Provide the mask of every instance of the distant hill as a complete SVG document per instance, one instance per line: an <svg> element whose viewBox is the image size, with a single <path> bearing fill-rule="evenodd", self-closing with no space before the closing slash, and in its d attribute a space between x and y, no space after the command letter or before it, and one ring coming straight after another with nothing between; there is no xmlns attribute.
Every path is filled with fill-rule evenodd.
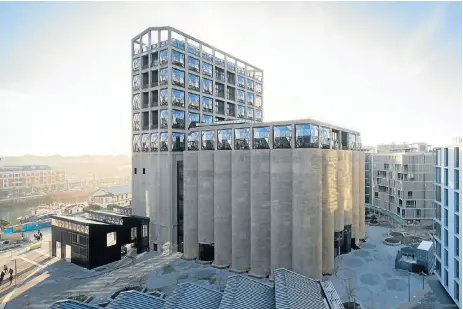
<svg viewBox="0 0 463 309"><path fill-rule="evenodd" d="M98 177L117 177L115 176L125 177L131 175L131 157L121 155L113 156L109 155L105 156L61 156L57 155L53 156L44 156L24 155L26 156L6 157L2 157L0 161L0 166L7 165L30 165L39 164L48 165L55 169L64 170L68 176L80 178L90 175L94 175Z"/></svg>

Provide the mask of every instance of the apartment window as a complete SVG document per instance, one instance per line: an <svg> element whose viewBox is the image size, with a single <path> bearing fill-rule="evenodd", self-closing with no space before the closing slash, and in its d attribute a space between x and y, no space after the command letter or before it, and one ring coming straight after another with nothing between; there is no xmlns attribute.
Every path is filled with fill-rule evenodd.
<svg viewBox="0 0 463 309"><path fill-rule="evenodd" d="M444 269L444 282L446 287L448 287L448 271Z"/></svg>
<svg viewBox="0 0 463 309"><path fill-rule="evenodd" d="M435 181L437 184L441 184L441 169L440 167L436 167L435 169L435 173L436 177Z"/></svg>
<svg viewBox="0 0 463 309"><path fill-rule="evenodd" d="M116 245L116 232L109 232L111 233L107 233L107 247L112 247L110 246Z"/></svg>
<svg viewBox="0 0 463 309"><path fill-rule="evenodd" d="M188 133L188 141L187 139L188 149L190 151L197 151L199 150L200 136L200 132L198 131L194 132L192 132Z"/></svg>
<svg viewBox="0 0 463 309"><path fill-rule="evenodd" d="M436 213L435 215L438 220L441 221L441 209L440 205L439 205L435 203L433 203L433 208L435 209Z"/></svg>
<svg viewBox="0 0 463 309"><path fill-rule="evenodd" d="M444 206L448 207L448 189L444 189Z"/></svg>
<svg viewBox="0 0 463 309"><path fill-rule="evenodd" d="M440 224L436 222L436 229L435 227L436 233L436 237L440 240L442 240L441 233L441 226Z"/></svg>
<svg viewBox="0 0 463 309"><path fill-rule="evenodd" d="M254 128L253 135L253 148L256 149L270 149L269 141L270 135L270 127L262 127L260 128Z"/></svg>
<svg viewBox="0 0 463 309"><path fill-rule="evenodd" d="M146 224L142 226L142 237L147 237L148 235L148 224L147 226Z"/></svg>
<svg viewBox="0 0 463 309"><path fill-rule="evenodd" d="M209 131L202 131L201 134L201 149L204 150L215 150L215 131L213 130Z"/></svg>
<svg viewBox="0 0 463 309"><path fill-rule="evenodd" d="M454 217L454 232L457 236L459 233L459 215L455 214Z"/></svg>
<svg viewBox="0 0 463 309"><path fill-rule="evenodd" d="M145 173L145 169L144 167L142 171L143 173L144 175Z"/></svg>
<svg viewBox="0 0 463 309"><path fill-rule="evenodd" d="M134 174L137 174L137 168L134 168Z"/></svg>
<svg viewBox="0 0 463 309"><path fill-rule="evenodd" d="M283 148L291 148L292 134L292 128L289 124L288 126L273 126L274 132L274 149Z"/></svg>
<svg viewBox="0 0 463 309"><path fill-rule="evenodd" d="M444 170L444 185L447 186L448 186L448 170L446 167Z"/></svg>
<svg viewBox="0 0 463 309"><path fill-rule="evenodd" d="M231 150L232 148L231 146L232 142L232 138L231 133L232 133L231 129L225 129L221 130L218 130L217 147L218 150Z"/></svg>
<svg viewBox="0 0 463 309"><path fill-rule="evenodd" d="M448 250L446 249L444 249L444 266L448 267Z"/></svg>
<svg viewBox="0 0 463 309"><path fill-rule="evenodd" d="M454 155L455 163L454 161L455 168L459 168L459 147L455 147L454 150Z"/></svg>
<svg viewBox="0 0 463 309"><path fill-rule="evenodd" d="M454 282L454 292L455 296L454 296L457 301L459 301L459 298L460 290L458 282Z"/></svg>
<svg viewBox="0 0 463 309"><path fill-rule="evenodd" d="M446 229L444 229L444 244L447 248L448 246L448 230Z"/></svg>
<svg viewBox="0 0 463 309"><path fill-rule="evenodd" d="M455 190L459 190L459 170L454 170L454 188Z"/></svg>
<svg viewBox="0 0 463 309"><path fill-rule="evenodd" d="M378 192L374 192L374 197L377 198L378 198L379 194L378 196Z"/></svg>
<svg viewBox="0 0 463 309"><path fill-rule="evenodd" d="M412 198L412 194L413 196L412 192L413 191L408 191L408 198Z"/></svg>
<svg viewBox="0 0 463 309"><path fill-rule="evenodd" d="M137 229L136 227L132 227L131 230L131 240L135 240L137 236Z"/></svg>
<svg viewBox="0 0 463 309"><path fill-rule="evenodd" d="M447 227L448 227L448 210L446 209L444 209L444 226Z"/></svg>
<svg viewBox="0 0 463 309"><path fill-rule="evenodd" d="M421 210L419 209L414 210L416 211L416 217L419 217L417 218L421 217Z"/></svg>
<svg viewBox="0 0 463 309"><path fill-rule="evenodd" d="M184 138L185 138L185 134L183 133L172 133L172 151L180 152L184 151L185 147Z"/></svg>
<svg viewBox="0 0 463 309"><path fill-rule="evenodd" d="M459 194L458 192L454 192L454 209L455 207L454 211L456 212L459 212Z"/></svg>

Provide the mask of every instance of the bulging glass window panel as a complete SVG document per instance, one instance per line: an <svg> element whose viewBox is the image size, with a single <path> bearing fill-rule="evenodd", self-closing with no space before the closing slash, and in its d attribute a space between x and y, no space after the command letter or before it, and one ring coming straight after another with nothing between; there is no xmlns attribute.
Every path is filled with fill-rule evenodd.
<svg viewBox="0 0 463 309"><path fill-rule="evenodd" d="M172 84L178 86L184 87L185 85L185 72L180 70L174 69L172 69Z"/></svg>
<svg viewBox="0 0 463 309"><path fill-rule="evenodd" d="M159 105L162 106L167 106L168 104L168 89L161 89L159 93Z"/></svg>
<svg viewBox="0 0 463 309"><path fill-rule="evenodd" d="M141 86L140 76L139 75L135 75L134 77L133 75L133 90L139 90Z"/></svg>
<svg viewBox="0 0 463 309"><path fill-rule="evenodd" d="M133 71L137 71L140 70L141 66L141 60L140 58L137 58L133 59Z"/></svg>
<svg viewBox="0 0 463 309"><path fill-rule="evenodd" d="M184 107L185 103L185 92L180 90L172 89L172 105L177 106Z"/></svg>
<svg viewBox="0 0 463 309"><path fill-rule="evenodd" d="M168 127L168 110L161 110L160 113L160 128L163 129L167 129Z"/></svg>
<svg viewBox="0 0 463 309"><path fill-rule="evenodd" d="M168 63L168 50L162 50L161 52L160 50L159 57L159 62L161 66L163 65L167 65Z"/></svg>
<svg viewBox="0 0 463 309"><path fill-rule="evenodd" d="M168 145L168 133L160 133L160 151L167 151L169 150Z"/></svg>
<svg viewBox="0 0 463 309"><path fill-rule="evenodd" d="M207 60L211 62L213 62L212 49L204 45L202 47L202 55L201 53L202 58Z"/></svg>
<svg viewBox="0 0 463 309"><path fill-rule="evenodd" d="M255 79L262 82L263 78L263 76L262 72L255 72Z"/></svg>
<svg viewBox="0 0 463 309"><path fill-rule="evenodd" d="M238 87L245 88L245 78L246 77L239 75L237 77L237 83Z"/></svg>
<svg viewBox="0 0 463 309"><path fill-rule="evenodd" d="M149 152L150 150L150 134L143 134L142 137L142 151L145 152Z"/></svg>
<svg viewBox="0 0 463 309"><path fill-rule="evenodd" d="M254 128L253 131L254 138L253 139L253 149L270 149L269 141L270 135L270 127L262 127L258 128Z"/></svg>
<svg viewBox="0 0 463 309"><path fill-rule="evenodd" d="M184 121L185 115L184 111L174 110L172 110L172 128L180 129L184 129L185 127L185 123Z"/></svg>
<svg viewBox="0 0 463 309"><path fill-rule="evenodd" d="M296 124L295 127L296 134L295 147L298 148L319 148L318 137L318 126L309 124Z"/></svg>
<svg viewBox="0 0 463 309"><path fill-rule="evenodd" d="M360 135L356 135L356 150L361 150L362 148L361 136Z"/></svg>
<svg viewBox="0 0 463 309"><path fill-rule="evenodd" d="M151 136L151 142L150 144L151 152L157 152L159 148L159 134L157 133L152 133Z"/></svg>
<svg viewBox="0 0 463 309"><path fill-rule="evenodd" d="M238 89L237 92L237 101L240 103L245 103L245 91L241 90Z"/></svg>
<svg viewBox="0 0 463 309"><path fill-rule="evenodd" d="M235 71L236 69L236 64L235 66L236 61L234 59L230 58L227 57L227 70L231 71Z"/></svg>
<svg viewBox="0 0 463 309"><path fill-rule="evenodd" d="M182 53L178 52L174 50L172 50L172 64L177 65L183 67L185 67L185 55Z"/></svg>
<svg viewBox="0 0 463 309"><path fill-rule="evenodd" d="M197 59L190 56L188 58L188 68L191 72L192 71L199 73L200 71L200 60Z"/></svg>
<svg viewBox="0 0 463 309"><path fill-rule="evenodd" d="M190 93L188 93L188 104L190 109L194 109L199 110L200 96L196 94Z"/></svg>
<svg viewBox="0 0 463 309"><path fill-rule="evenodd" d="M260 94L262 93L262 84L258 83L256 83L256 92Z"/></svg>
<svg viewBox="0 0 463 309"><path fill-rule="evenodd" d="M247 119L252 120L254 119L254 109L250 107L248 107L247 110Z"/></svg>
<svg viewBox="0 0 463 309"><path fill-rule="evenodd" d="M200 136L200 132L198 131L194 131L196 132L192 132L188 133L188 150L193 151L197 151L199 150Z"/></svg>
<svg viewBox="0 0 463 309"><path fill-rule="evenodd" d="M133 96L132 106L134 110L137 110L141 108L141 101L140 96L141 98L140 94L137 94Z"/></svg>
<svg viewBox="0 0 463 309"><path fill-rule="evenodd" d="M202 65L202 74L206 76L213 77L213 66L210 64L206 62L203 62Z"/></svg>
<svg viewBox="0 0 463 309"><path fill-rule="evenodd" d="M260 110L255 110L255 120L260 121L262 121L262 111Z"/></svg>
<svg viewBox="0 0 463 309"><path fill-rule="evenodd" d="M200 120L200 115L197 113L193 113L189 112L188 114L189 118L189 128L195 127L199 122Z"/></svg>
<svg viewBox="0 0 463 309"><path fill-rule="evenodd" d="M215 130L211 130L209 131L202 131L201 134L201 149L204 150L215 150Z"/></svg>
<svg viewBox="0 0 463 309"><path fill-rule="evenodd" d="M206 123L213 123L213 116L209 115L203 115L202 118L203 116L203 121L201 122Z"/></svg>
<svg viewBox="0 0 463 309"><path fill-rule="evenodd" d="M247 90L253 91L254 89L254 81L251 79L247 79Z"/></svg>
<svg viewBox="0 0 463 309"><path fill-rule="evenodd" d="M185 50L185 38L181 35L177 33L172 31L171 34L171 40L172 46L178 49Z"/></svg>
<svg viewBox="0 0 463 309"><path fill-rule="evenodd" d="M254 95L253 93L249 93L248 91L247 96L247 104L252 105L254 105Z"/></svg>
<svg viewBox="0 0 463 309"><path fill-rule="evenodd" d="M216 65L218 65L224 67L225 65L225 59L224 55L219 52L215 52L215 61Z"/></svg>
<svg viewBox="0 0 463 309"><path fill-rule="evenodd" d="M140 135L133 135L133 152L140 152L141 145L140 140Z"/></svg>
<svg viewBox="0 0 463 309"><path fill-rule="evenodd" d="M273 129L274 139L274 143L273 147L274 149L293 148L291 147L292 135L292 126L290 125L286 125L282 126L274 126Z"/></svg>
<svg viewBox="0 0 463 309"><path fill-rule="evenodd" d="M355 150L356 143L355 136L354 134L350 133L348 133L348 149L351 150Z"/></svg>
<svg viewBox="0 0 463 309"><path fill-rule="evenodd" d="M188 53L192 54L199 57L200 55L200 44L193 40L189 39L188 38L187 49Z"/></svg>
<svg viewBox="0 0 463 309"><path fill-rule="evenodd" d="M211 80L203 78L203 93L211 94L212 96L213 92L213 84Z"/></svg>
<svg viewBox="0 0 463 309"><path fill-rule="evenodd" d="M141 127L141 117L139 113L135 113L137 114L133 114L133 130L136 131L140 131Z"/></svg>
<svg viewBox="0 0 463 309"><path fill-rule="evenodd" d="M261 108L262 106L262 97L258 96L256 96L255 99L255 106Z"/></svg>
<svg viewBox="0 0 463 309"><path fill-rule="evenodd" d="M202 100L203 111L209 112L213 112L213 102L212 98L207 97L203 97Z"/></svg>
<svg viewBox="0 0 463 309"><path fill-rule="evenodd" d="M330 129L325 127L320 127L320 147L324 149L330 149Z"/></svg>
<svg viewBox="0 0 463 309"><path fill-rule="evenodd" d="M168 77L169 79L168 72L168 68L161 68L159 72L159 82L161 86L164 86L168 84Z"/></svg>
<svg viewBox="0 0 463 309"><path fill-rule="evenodd" d="M184 133L179 133L173 132L172 135L172 151L184 151L185 147L185 143L184 139L185 135Z"/></svg>
<svg viewBox="0 0 463 309"><path fill-rule="evenodd" d="M250 148L250 129L248 128L238 128L234 130L235 138L235 150L249 150Z"/></svg>
<svg viewBox="0 0 463 309"><path fill-rule="evenodd" d="M232 150L232 130L230 129L224 129L222 130L218 130L217 133L218 131L217 149L220 150Z"/></svg>
<svg viewBox="0 0 463 309"><path fill-rule="evenodd" d="M199 76L194 75L192 74L188 74L188 88L196 91L200 91L200 80Z"/></svg>
<svg viewBox="0 0 463 309"><path fill-rule="evenodd" d="M245 107L242 105L237 105L237 117L240 118L246 118L246 116Z"/></svg>

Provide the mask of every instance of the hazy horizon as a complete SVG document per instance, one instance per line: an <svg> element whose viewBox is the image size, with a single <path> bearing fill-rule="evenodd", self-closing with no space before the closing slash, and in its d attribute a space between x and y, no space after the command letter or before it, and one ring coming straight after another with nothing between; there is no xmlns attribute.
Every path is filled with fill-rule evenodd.
<svg viewBox="0 0 463 309"><path fill-rule="evenodd" d="M462 77L461 2L183 2L124 3L120 2L62 2L2 2L0 6L0 34L2 41L0 57L0 156L25 155L131 155L131 39L150 26L172 26L264 70L264 121L274 121L313 118L354 129L361 133L363 144L373 146L381 143L426 142L436 146L447 144L462 132Z"/></svg>

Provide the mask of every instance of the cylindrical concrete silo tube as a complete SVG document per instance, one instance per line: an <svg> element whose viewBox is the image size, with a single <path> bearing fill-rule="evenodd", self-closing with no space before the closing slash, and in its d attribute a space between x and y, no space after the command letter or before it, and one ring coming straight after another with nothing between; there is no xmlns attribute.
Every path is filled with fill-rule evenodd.
<svg viewBox="0 0 463 309"><path fill-rule="evenodd" d="M344 150L337 150L337 156L338 160L337 167L337 182L338 202L334 217L334 224L335 232L342 232L344 229L344 185L343 169L344 167Z"/></svg>
<svg viewBox="0 0 463 309"><path fill-rule="evenodd" d="M183 256L188 259L194 259L198 257L198 152L184 152L184 223L184 252Z"/></svg>
<svg viewBox="0 0 463 309"><path fill-rule="evenodd" d="M293 210L292 257L293 271L314 279L321 279L322 271L322 149L295 149L293 153Z"/></svg>
<svg viewBox="0 0 463 309"><path fill-rule="evenodd" d="M202 245L206 245L205 248L214 244L214 163L214 151L199 151L198 154L198 243ZM201 252L199 252L199 259L201 259Z"/></svg>
<svg viewBox="0 0 463 309"><path fill-rule="evenodd" d="M250 166L251 158L249 150L241 150L237 151L232 151L232 264L230 270L236 272L245 272L249 270L250 266L250 197L250 182L251 184L250 175L251 168Z"/></svg>
<svg viewBox="0 0 463 309"><path fill-rule="evenodd" d="M322 198L322 251L323 273L332 273L334 266L334 214L338 204L337 179L337 168L338 158L336 150L323 150L322 179L323 179Z"/></svg>
<svg viewBox="0 0 463 309"><path fill-rule="evenodd" d="M270 150L252 150L251 153L251 267L248 274L257 277L267 277L270 273Z"/></svg>
<svg viewBox="0 0 463 309"><path fill-rule="evenodd" d="M352 194L352 151L345 150L343 154L343 188L344 192L343 196L344 200L344 225L347 226L352 225Z"/></svg>
<svg viewBox="0 0 463 309"><path fill-rule="evenodd" d="M359 199L359 238L363 240L364 238L365 240L365 154L362 150L359 155L359 192L360 190Z"/></svg>
<svg viewBox="0 0 463 309"><path fill-rule="evenodd" d="M292 169L292 165L293 149L278 149L271 151L271 175L270 179L271 193L271 271L280 268L292 269L292 191L293 182Z"/></svg>
<svg viewBox="0 0 463 309"><path fill-rule="evenodd" d="M230 267L232 254L232 204L232 164L231 159L232 151L226 151L216 150L214 156L214 261L213 265L220 268Z"/></svg>
<svg viewBox="0 0 463 309"><path fill-rule="evenodd" d="M359 151L353 151L352 154L352 212L352 238L355 239L355 243L358 247L359 243Z"/></svg>

